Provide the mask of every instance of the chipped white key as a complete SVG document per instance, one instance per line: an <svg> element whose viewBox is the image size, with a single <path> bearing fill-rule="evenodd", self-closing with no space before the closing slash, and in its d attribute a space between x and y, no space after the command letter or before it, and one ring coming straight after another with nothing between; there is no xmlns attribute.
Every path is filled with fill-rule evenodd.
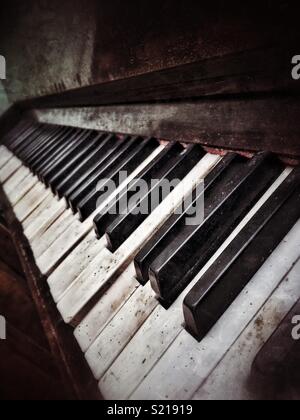
<svg viewBox="0 0 300 420"><path fill-rule="evenodd" d="M248 285L231 306L202 341L199 343L186 332L182 331L140 385L130 397L134 400L153 399L157 400L166 399L190 399L204 382L251 321L266 302L299 257L300 243L300 220L277 248L260 270L256 274Z"/></svg>
<svg viewBox="0 0 300 420"><path fill-rule="evenodd" d="M7 162L7 164L2 167L0 171L0 181L3 185L22 165L22 164L20 160L14 156Z"/></svg>
<svg viewBox="0 0 300 420"><path fill-rule="evenodd" d="M272 335L278 326L279 321L284 319L288 313L297 301L300 295L300 260L294 266L267 302L227 353L221 362L211 374L205 383L196 393L193 397L194 400L247 400L256 399L255 395L249 391L245 385L250 376L252 364L256 356L262 347Z"/></svg>
<svg viewBox="0 0 300 420"><path fill-rule="evenodd" d="M93 220L96 215L105 209L112 199L116 197L153 159L164 149L164 146L160 146L128 177L104 202L84 223L80 223L76 218L69 227L52 245L41 257L37 262L40 269L43 273L50 274L57 266L76 246L93 228ZM101 242L103 247L107 245L107 241L104 237ZM68 287L75 278L68 277ZM53 285L54 282L52 278L50 281ZM69 271L65 265L64 270ZM89 253L88 248L85 252ZM90 261L86 261L87 265ZM94 234L95 242L96 240L95 236Z"/></svg>
<svg viewBox="0 0 300 420"><path fill-rule="evenodd" d="M131 236L114 254L105 249L91 264L69 288L59 303L58 308L62 315L65 322L70 323L81 311L96 294L101 295L103 290L115 280L123 269L126 268L146 241L157 231L173 211L182 203L182 199L188 195L197 183L200 183L205 176L217 163L220 159L219 157L207 154L161 204Z"/></svg>

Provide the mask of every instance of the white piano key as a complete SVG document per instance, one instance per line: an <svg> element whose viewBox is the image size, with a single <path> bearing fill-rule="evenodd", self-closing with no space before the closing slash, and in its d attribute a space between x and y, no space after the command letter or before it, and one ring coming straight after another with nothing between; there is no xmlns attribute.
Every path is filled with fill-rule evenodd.
<svg viewBox="0 0 300 420"><path fill-rule="evenodd" d="M193 397L194 400L246 400L257 399L257 396L245 386L250 375L252 364L256 356L262 347L272 335L278 326L295 304L300 296L300 260L294 266L271 297L245 330L209 377L203 386L197 391Z"/></svg>
<svg viewBox="0 0 300 420"><path fill-rule="evenodd" d="M67 256L71 251L77 257L74 259L69 259L72 266L78 257L78 253L76 254L76 249L72 251L82 238L83 238L93 229L93 220L96 215L104 209L105 209L108 203L122 191L124 187L130 183L159 153L163 150L164 146L160 146L123 182L100 207L82 224L78 220L74 220L67 230L53 244L41 257L38 261L38 265L43 273L50 273L57 265L57 263ZM60 273L56 273L55 277L48 280L54 288L55 279L58 275L59 290L60 296L66 289L76 278L69 276L64 284L67 286L63 291L61 288L62 284L60 279L62 277ZM106 238L101 240L102 248L107 244ZM93 250L84 249L87 254L93 254ZM69 272L69 268L64 264L64 271ZM85 261L87 266L91 259ZM82 267L82 262L80 262L78 266ZM96 241L95 233L94 235L94 240Z"/></svg>
<svg viewBox="0 0 300 420"><path fill-rule="evenodd" d="M4 190L7 196L11 191L12 191L19 187L20 183L27 177L31 174L27 167L21 166L7 181L4 185Z"/></svg>
<svg viewBox="0 0 300 420"><path fill-rule="evenodd" d="M120 353L133 337L137 330L142 326L145 321L157 306L157 301L149 283L144 287L140 286L132 296L120 310L110 323L106 327L100 335L87 351L85 356L95 378L99 380L105 373ZM157 334L157 339L160 339L160 332L158 329Z"/></svg>
<svg viewBox="0 0 300 420"><path fill-rule="evenodd" d="M46 207L50 207L54 197L50 191L48 191L48 195L46 199L29 215L27 216L25 220L23 220L22 224L24 231L25 232L31 224L35 221L39 214L40 214L44 211Z"/></svg>
<svg viewBox="0 0 300 420"><path fill-rule="evenodd" d="M74 215L73 220L62 234L58 236L56 240L43 252L37 260L37 264L41 272L45 274L51 274L51 270L54 270L61 261L68 255L68 251L71 252L76 245L83 239L92 228L92 220L87 219L84 223L80 223L78 220L74 220ZM103 246L107 245L105 240Z"/></svg>
<svg viewBox="0 0 300 420"><path fill-rule="evenodd" d="M105 245L103 242L96 240L94 231L91 231L81 242L68 256L50 276L49 275L48 282L52 296L57 304L63 294L74 280L83 272L90 263L103 249Z"/></svg>
<svg viewBox="0 0 300 420"><path fill-rule="evenodd" d="M38 183L20 200L14 208L14 212L19 221L22 222L31 214L35 211L37 207L48 197L49 193L42 184Z"/></svg>
<svg viewBox="0 0 300 420"><path fill-rule="evenodd" d="M63 234L63 233L69 226L72 223L74 216L69 208L63 212L54 222L51 226L48 227L46 231L41 234L35 235L34 240L30 241L32 250L34 254L36 260L54 243L57 238Z"/></svg>
<svg viewBox="0 0 300 420"><path fill-rule="evenodd" d="M1 145L0 148L0 169L8 163L8 162L13 156L12 152L3 145Z"/></svg>
<svg viewBox="0 0 300 420"><path fill-rule="evenodd" d="M291 268L299 258L300 242L300 220L282 242L240 295L203 340L199 343L184 330L178 336L145 379L130 397L134 400L145 399L165 400L180 399L191 399L195 393L208 377L254 317L273 293Z"/></svg>
<svg viewBox="0 0 300 420"><path fill-rule="evenodd" d="M218 251L206 265L176 301L168 311L157 304L158 307L153 312L121 354L102 379L100 383L100 387L105 397L109 399L113 396L117 399L127 399L167 349L177 336L183 330L182 323L183 318L182 311L182 306L184 298L188 292L219 256L248 222L281 184L291 171L291 169L287 169L274 183L224 243ZM126 316L126 323L133 333L136 321ZM149 300L154 294L148 284L149 290ZM118 336L123 332L119 332L115 334ZM128 343L122 343L124 347ZM136 353L135 358L131 356ZM107 336L106 341L110 342ZM126 304L130 306L130 301ZM121 377L122 381L117 380ZM98 341L101 342L100 336ZM111 321L114 323L115 319Z"/></svg>
<svg viewBox="0 0 300 420"><path fill-rule="evenodd" d="M23 226L25 234L30 241L33 242L34 238L43 234L58 218L66 209L64 204L61 200L60 202L50 193L47 199L23 222Z"/></svg>
<svg viewBox="0 0 300 420"><path fill-rule="evenodd" d="M139 284L135 278L135 270L134 265L132 262L130 265L113 285L103 296L99 302L82 322L77 327L74 332L75 337L83 352L86 352L91 345L100 334L116 313L118 313L128 300L138 288ZM111 347L111 342L108 346Z"/></svg>
<svg viewBox="0 0 300 420"><path fill-rule="evenodd" d="M38 182L38 179L34 176L30 174L22 180L19 184L18 187L11 191L7 193L7 196L13 208L14 207Z"/></svg>
<svg viewBox="0 0 300 420"><path fill-rule="evenodd" d="M207 154L182 182L179 186L175 188L172 192L163 202L134 233L114 254L107 252L103 253L92 263L87 272L83 272L81 276L77 279L67 291L59 303L58 308L62 316L66 323L71 322L75 317L85 306L95 294L100 293L102 289L115 280L118 274L122 269L126 268L147 239L153 235L161 226L168 217L181 202L183 198L182 193L188 195L196 184L200 182L203 178L217 163L220 159L219 157Z"/></svg>
<svg viewBox="0 0 300 420"><path fill-rule="evenodd" d="M3 185L22 165L22 164L20 160L14 156L7 162L7 164L2 167L0 171L0 181Z"/></svg>

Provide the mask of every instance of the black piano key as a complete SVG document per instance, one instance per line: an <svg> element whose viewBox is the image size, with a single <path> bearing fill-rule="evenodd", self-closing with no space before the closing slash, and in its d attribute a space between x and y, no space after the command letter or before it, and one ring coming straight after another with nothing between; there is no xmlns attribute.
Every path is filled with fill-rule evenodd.
<svg viewBox="0 0 300 420"><path fill-rule="evenodd" d="M46 147L42 150L35 156L30 163L30 167L31 171L35 174L39 173L39 172L58 152L62 150L69 138L77 132L77 130L71 127L63 127L61 131L55 136L53 138Z"/></svg>
<svg viewBox="0 0 300 420"><path fill-rule="evenodd" d="M30 124L32 125L28 125L28 127L24 129L21 128L20 130L11 131L7 136L6 141L4 138L4 144L5 142L7 148L13 152L15 152L16 148L25 141L26 137L27 138L38 128L38 124L34 123Z"/></svg>
<svg viewBox="0 0 300 420"><path fill-rule="evenodd" d="M92 192L97 189L96 188L99 180L106 178L109 173L110 169L121 164L126 156L131 154L140 144L141 140L136 138L126 137L120 145L117 141L117 146L114 152L103 162L99 165L96 165L96 168L92 168L88 176L74 191L68 198L69 205L73 212L77 214L77 207L79 203L83 200Z"/></svg>
<svg viewBox="0 0 300 420"><path fill-rule="evenodd" d="M36 146L38 144L41 142L45 133L45 127L41 127L39 131L36 132L27 139L18 149L15 153L18 157L20 160L24 160L23 156L32 151Z"/></svg>
<svg viewBox="0 0 300 420"><path fill-rule="evenodd" d="M32 146L32 148L25 150L20 154L20 157L27 167L29 162L31 158L31 157L39 153L40 150L47 145L48 141L58 132L60 128L56 126L45 126L43 131L41 135L34 142Z"/></svg>
<svg viewBox="0 0 300 420"><path fill-rule="evenodd" d="M42 181L43 174L47 172L57 161L69 151L71 150L75 143L83 134L84 130L75 129L70 130L69 134L59 139L58 144L52 151L51 153L47 153L44 160L40 163L35 171L39 179Z"/></svg>
<svg viewBox="0 0 300 420"><path fill-rule="evenodd" d="M20 134L16 134L16 137L12 139L12 141L8 143L8 148L15 154L20 146L26 141L27 141L29 137L42 128L41 127L39 124L34 124L31 126L26 130Z"/></svg>
<svg viewBox="0 0 300 420"><path fill-rule="evenodd" d="M57 126L56 130L53 131L50 136L47 137L46 141L43 142L38 149L37 149L31 154L27 157L26 158L26 166L30 168L33 172L33 168L34 164L40 160L42 156L49 156L51 151L55 146L63 135L68 132L69 128L61 126Z"/></svg>
<svg viewBox="0 0 300 420"><path fill-rule="evenodd" d="M41 138L43 139L40 139L40 145L36 144L34 150L31 151L23 154L23 159L27 161L35 154L39 151L41 147L45 147L45 143L46 145L48 140L49 142L63 127L56 125L48 125L48 124L44 126L43 135L45 136ZM46 138L48 139L46 141L45 137Z"/></svg>
<svg viewBox="0 0 300 420"><path fill-rule="evenodd" d="M115 162L108 172L101 175L91 192L83 200L78 203L77 208L80 220L83 221L90 216L103 201L107 196L109 182L113 181L118 188L119 182L120 172L123 171L129 175L142 164L145 159L157 148L159 144L158 140L151 138L150 139L138 141L137 147L135 147L119 161ZM99 182L104 176L108 181L99 186ZM104 193L99 191L100 187Z"/></svg>
<svg viewBox="0 0 300 420"><path fill-rule="evenodd" d="M196 284L184 300L184 313L186 328L197 340L201 340L209 331L242 291L276 248L300 218L300 171L298 170L290 175L232 242L201 279Z"/></svg>
<svg viewBox="0 0 300 420"><path fill-rule="evenodd" d="M13 152L18 158L22 152L27 149L32 147L36 139L41 135L43 131L42 126L39 126L39 127L23 139L23 141L19 143L19 144L14 150L13 148Z"/></svg>
<svg viewBox="0 0 300 420"><path fill-rule="evenodd" d="M232 165L231 176L227 177L212 188L205 195L205 219L202 224L195 226L189 226L183 223L176 237L151 265L149 275L153 289L156 293L158 298L164 307L169 307L177 297L213 255L251 208L267 189L282 170L283 166L271 155L263 153L258 155L243 165Z"/></svg>
<svg viewBox="0 0 300 420"><path fill-rule="evenodd" d="M166 171L162 172L161 177L157 183L152 188L146 196L136 205L131 209L129 209L129 214L120 215L111 226L107 229L106 234L109 249L114 253L148 217L150 214L142 214L142 212L138 212L138 208L143 208L143 206L154 211L166 197L158 197L160 195L160 189L163 181L166 180L171 181L175 179L181 181L194 167L201 159L203 156L203 150L200 146L195 145L191 146L180 155L171 160L169 164L166 167ZM159 198L154 205L151 199L152 195L156 196Z"/></svg>
<svg viewBox="0 0 300 420"><path fill-rule="evenodd" d="M104 138L104 134L95 132L91 132L85 142L82 146L78 148L78 153L74 153L73 158L69 156L66 164L62 164L60 169L49 179L48 183L51 188L52 192L55 193L55 188L80 164L98 144L102 142Z"/></svg>
<svg viewBox="0 0 300 420"><path fill-rule="evenodd" d="M12 146L17 140L19 138L27 131L33 128L36 123L32 121L26 119L27 120L23 119L25 120L22 120L10 130L3 136L3 144L5 144L8 148Z"/></svg>
<svg viewBox="0 0 300 420"><path fill-rule="evenodd" d="M122 142L113 135L107 135L105 140L101 144L96 147L91 152L77 167L77 168L70 173L61 184L56 187L56 193L60 199L64 196L67 198L71 193L77 187L87 178L91 170L101 164L112 154L115 149L119 147Z"/></svg>
<svg viewBox="0 0 300 420"><path fill-rule="evenodd" d="M87 142L90 135L90 131L83 130L76 138L74 138L71 142L51 163L47 168L40 172L39 177L42 182L47 186L49 186L49 180L64 167L71 160L78 154L80 150L85 147Z"/></svg>
<svg viewBox="0 0 300 420"><path fill-rule="evenodd" d="M149 279L149 268L154 261L167 246L172 239L172 235L176 230L176 226L191 214L190 210L196 209L197 204L202 197L204 192L208 190L212 185L215 182L220 178L225 170L235 159L239 159L238 155L231 153L224 157L220 163L208 174L204 180L204 187L203 191L195 189L190 196L187 201L190 204L184 213L175 212L157 232L146 244L136 257L134 261L136 274L137 279L141 285L145 285Z"/></svg>
<svg viewBox="0 0 300 420"><path fill-rule="evenodd" d="M102 237L105 233L107 229L119 216L119 214L123 214L124 210L122 206L124 202L127 206L127 202L136 194L136 184L141 180L145 181L149 187L151 180L161 178L167 170L167 165L170 165L172 159L177 158L179 154L183 152L183 146L177 142L175 143L171 143L165 147L163 151L155 158L153 160L138 176L136 182L132 183L130 189L126 186L123 191L120 192L118 200L113 199L111 205L108 205L106 209L95 217L94 222L95 233L98 238Z"/></svg>

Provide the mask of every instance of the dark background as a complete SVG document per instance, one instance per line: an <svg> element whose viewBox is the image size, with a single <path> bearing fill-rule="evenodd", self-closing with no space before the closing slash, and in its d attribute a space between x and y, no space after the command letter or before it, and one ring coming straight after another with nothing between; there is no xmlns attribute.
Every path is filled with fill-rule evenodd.
<svg viewBox="0 0 300 420"><path fill-rule="evenodd" d="M180 65L250 50L261 49L282 45L291 46L298 36L299 8L295 2L262 0L249 2L217 0L206 1L176 0L132 0L128 1L116 0L26 0L3 0L1 4L0 31L0 53L6 57L8 78L5 85L10 102L63 91L88 85L126 78Z"/></svg>

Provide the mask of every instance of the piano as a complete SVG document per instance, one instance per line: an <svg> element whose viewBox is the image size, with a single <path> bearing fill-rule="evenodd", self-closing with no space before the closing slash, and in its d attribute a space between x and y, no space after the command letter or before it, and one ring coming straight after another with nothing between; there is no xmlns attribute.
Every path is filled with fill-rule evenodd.
<svg viewBox="0 0 300 420"><path fill-rule="evenodd" d="M97 388L100 397L109 400L250 400L263 398L260 387L261 376L252 373L266 361L259 354L300 298L300 168L298 83L291 77L293 51L284 44L226 54L220 58L207 59L120 80L39 95L21 100L8 110L1 119L0 173L1 195L35 298L59 346L58 358L63 356L66 378L75 368L77 385L84 387L87 382L78 373L70 352L64 348L62 335L67 334ZM266 56L272 67L266 69L261 58ZM166 182L172 188L162 191Z"/></svg>

